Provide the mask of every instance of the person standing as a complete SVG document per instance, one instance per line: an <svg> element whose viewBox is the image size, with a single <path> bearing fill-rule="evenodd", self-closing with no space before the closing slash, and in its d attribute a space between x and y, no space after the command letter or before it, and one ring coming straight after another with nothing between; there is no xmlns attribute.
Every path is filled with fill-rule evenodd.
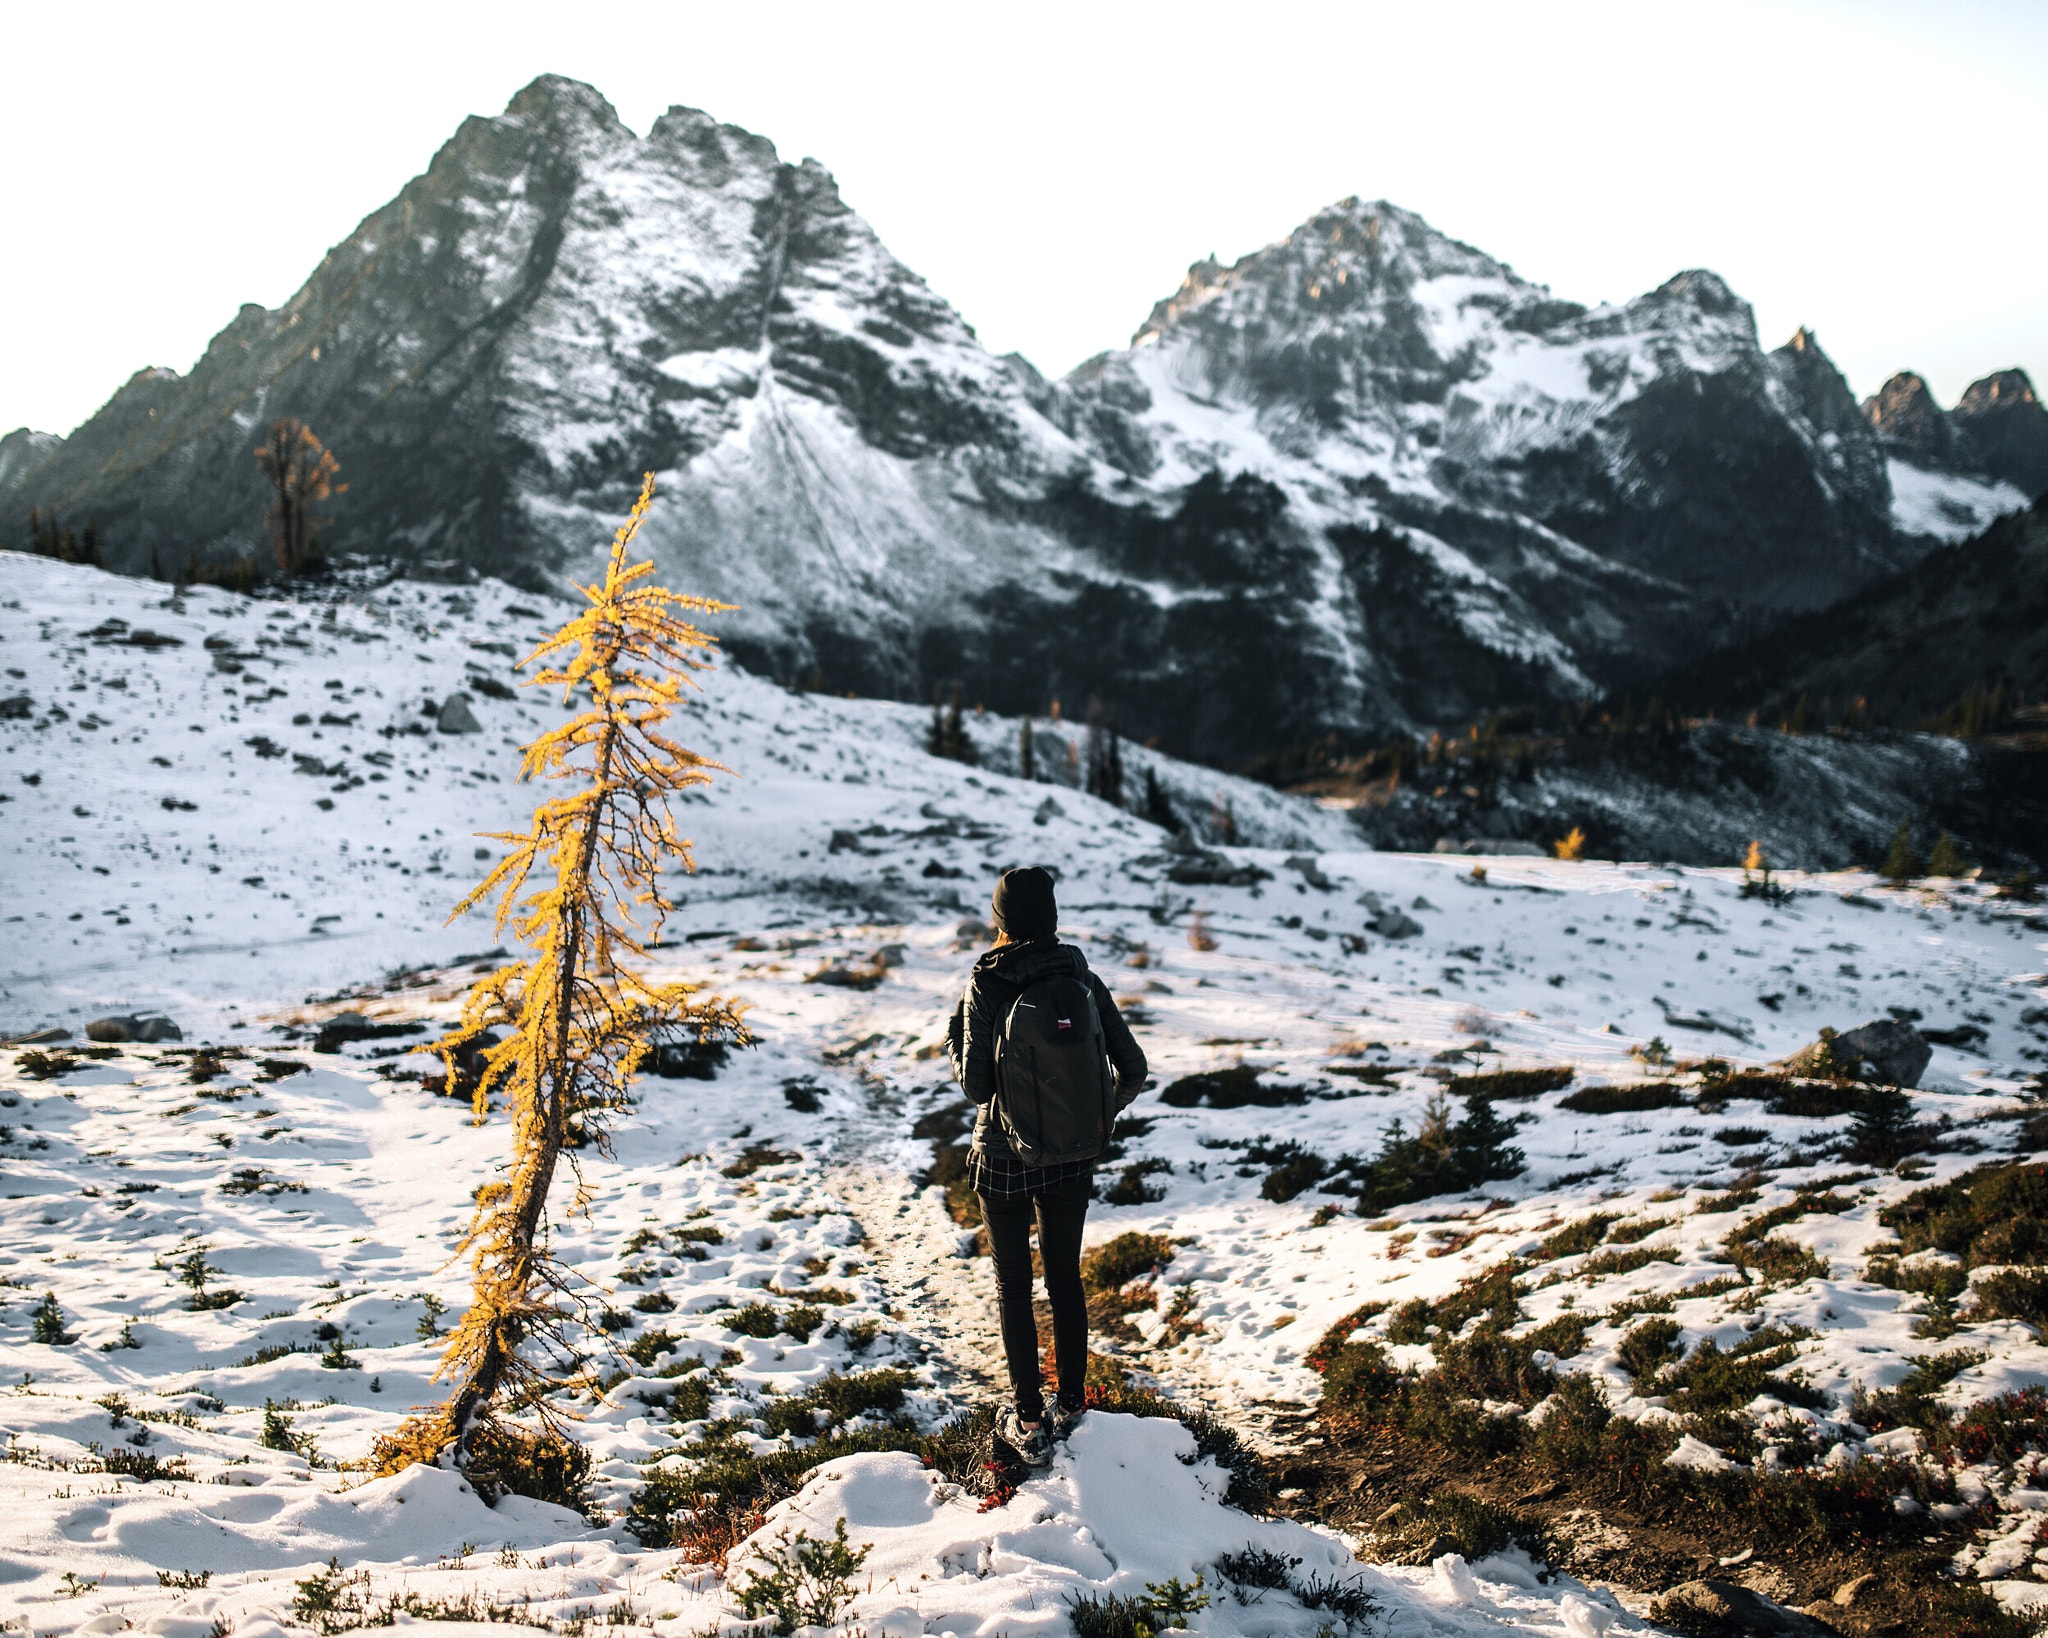
<svg viewBox="0 0 2048 1638"><path fill-rule="evenodd" d="M1049 1463L1053 1439L1063 1439L1083 1412L1087 1355L1087 1317L1078 1261L1097 1160L1107 1146L1116 1116L1138 1096L1148 1073L1146 1059L1110 994L1078 948L1058 941L1054 880L1046 870L1030 866L1005 872L992 893L996 945L977 959L948 1027L955 1078L977 1109L967 1168L993 1250L999 1293L999 1323L1014 1401L1000 1415L997 1433L1029 1466ZM1045 1402L1034 1311L1030 1237L1034 1216L1052 1321L1058 1391L1049 1407Z"/></svg>

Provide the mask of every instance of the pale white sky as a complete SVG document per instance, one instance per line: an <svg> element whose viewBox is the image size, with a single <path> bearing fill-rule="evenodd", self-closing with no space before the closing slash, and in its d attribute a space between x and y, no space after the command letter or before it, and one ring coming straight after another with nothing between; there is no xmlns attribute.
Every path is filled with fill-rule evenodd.
<svg viewBox="0 0 2048 1638"><path fill-rule="evenodd" d="M1808 323L1863 396L1899 367L1920 369L1946 403L1974 376L2017 363L2048 387L2048 222L2039 182L2048 112L2048 2L2029 0L1542 3L1028 4L361 3L336 6L0 3L0 154L0 425L69 431L144 364L188 368L243 301L281 304L334 243L418 172L467 113L493 113L538 72L588 79L641 131L670 103L693 104L832 168L849 203L998 350L1019 350L1052 375L1125 340L1195 259L1249 253L1346 194L1391 198L1575 300L1625 299L1692 265L1715 268L1755 305L1767 344Z"/></svg>

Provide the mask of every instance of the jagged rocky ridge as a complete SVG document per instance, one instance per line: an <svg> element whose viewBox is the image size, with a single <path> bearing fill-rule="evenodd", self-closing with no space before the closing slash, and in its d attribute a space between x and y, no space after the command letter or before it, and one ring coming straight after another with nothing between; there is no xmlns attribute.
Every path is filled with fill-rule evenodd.
<svg viewBox="0 0 2048 1638"><path fill-rule="evenodd" d="M280 413L308 420L339 454L351 489L333 505L328 547L544 584L581 569L645 468L663 473L665 498L646 536L680 583L742 605L720 623L733 649L757 668L838 688L919 697L951 683L1003 710L1102 698L1132 734L1226 764L1334 732L1349 740L1516 703L1586 699L1792 610L1813 609L2022 503L1998 457L1891 446L1808 332L1766 351L1748 308L1713 273L1690 271L1626 305L1583 308L1387 203L1344 200L1235 266L1200 263L1123 350L1101 355L1058 383L982 348L968 325L880 243L817 163L784 164L766 140L678 107L638 138L591 87L544 76L494 118L468 119L423 175L355 229L282 309L243 308L189 375L145 369L68 440L20 431L0 441L0 529L19 539L31 506L97 524L113 565L130 571L260 553L263 497L250 446Z"/></svg>

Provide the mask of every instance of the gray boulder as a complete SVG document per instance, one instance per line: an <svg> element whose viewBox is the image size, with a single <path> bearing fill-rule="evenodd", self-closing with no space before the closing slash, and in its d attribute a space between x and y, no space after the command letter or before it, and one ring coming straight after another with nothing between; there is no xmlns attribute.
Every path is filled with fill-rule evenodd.
<svg viewBox="0 0 2048 1638"><path fill-rule="evenodd" d="M90 1021L85 1027L86 1038L95 1042L152 1044L183 1039L181 1030L167 1017L160 1014L110 1015Z"/></svg>
<svg viewBox="0 0 2048 1638"><path fill-rule="evenodd" d="M1370 918L1366 924L1369 930L1390 941L1398 941L1419 935L1425 930L1421 925L1397 906L1387 903L1378 893L1369 891L1362 894L1357 902L1370 912ZM1424 902L1418 899L1418 906Z"/></svg>
<svg viewBox="0 0 2048 1638"><path fill-rule="evenodd" d="M1651 1620L1697 1638L1826 1638L1831 1629L1803 1614L1786 1608L1738 1584L1719 1580L1695 1580L1671 1588L1651 1606Z"/></svg>
<svg viewBox="0 0 2048 1638"><path fill-rule="evenodd" d="M1819 1040L1792 1056L1787 1065L1796 1072L1839 1075L1845 1073L1867 1083L1916 1088L1933 1055L1931 1048L1918 1029L1896 1019L1877 1020L1844 1033L1824 1030Z"/></svg>
<svg viewBox="0 0 2048 1638"><path fill-rule="evenodd" d="M482 733L482 726L473 713L469 696L461 691L450 695L439 708L436 720L437 731L446 734Z"/></svg>
<svg viewBox="0 0 2048 1638"><path fill-rule="evenodd" d="M1217 852L1197 848L1183 854L1166 871L1167 879L1177 885L1250 886L1270 878L1271 873L1251 862L1238 863Z"/></svg>

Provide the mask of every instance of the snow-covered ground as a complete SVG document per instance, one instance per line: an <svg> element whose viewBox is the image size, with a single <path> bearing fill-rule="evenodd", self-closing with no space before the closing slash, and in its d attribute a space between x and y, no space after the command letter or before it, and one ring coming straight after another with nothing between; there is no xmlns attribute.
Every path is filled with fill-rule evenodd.
<svg viewBox="0 0 2048 1638"><path fill-rule="evenodd" d="M985 1391L988 1277L919 1175L931 1152L909 1127L952 1099L938 1047L996 873L1017 862L1058 868L1064 924L1136 1018L1159 1083L1242 1062L1299 1100L1225 1110L1141 1101L1125 1157L1159 1199L1094 1209L1090 1241L1141 1228L1183 1241L1157 1281L1191 1329L1177 1345L1154 1312L1140 1363L1169 1388L1233 1414L1315 1397L1305 1349L1361 1304L1437 1296L1598 1206L1658 1257L1623 1273L1560 1257L1528 1313L1594 1312L1728 1274L1718 1248L1737 1218L1695 1208L1746 1172L1764 1212L1845 1166L1820 1151L1848 1124L1769 1115L1756 1103L1581 1116L1552 1093L1502 1106L1529 1161L1522 1176L1365 1220L1332 1194L1269 1201L1243 1147L1292 1141L1325 1158L1372 1152L1395 1117L1412 1129L1448 1074L1570 1065L1576 1087L1655 1077L1658 1051L1757 1065L1901 1007L1962 1044L1938 1046L1915 1113L1954 1124L1922 1183L2011 1149L2021 1084L2043 1064L2048 923L1970 883L1897 893L1860 876L1789 878L1789 903L1741 897L1739 872L1360 852L1343 816L1126 747L1133 797L1150 773L1173 808L1263 879L1203 884L1158 828L1073 789L1085 736L1070 724L1036 724L1037 783L1013 778L1017 724L969 715L980 768L924 753L925 712L879 702L802 697L728 670L711 674L681 737L733 770L683 812L699 857L661 961L747 1003L757 1044L711 1081L648 1079L610 1154L581 1157L591 1201L558 1242L633 1344L665 1330L583 1414L606 1509L627 1506L648 1460L692 1432L667 1405L683 1357L706 1360L704 1415L752 1418L833 1370L910 1369L909 1414L930 1423ZM505 587L388 586L329 603L252 601L0 554L0 703L1 870L0 1025L26 1031L149 1006L230 1055L207 1082L175 1050L130 1047L46 1080L0 1055L10 1292L0 1314L0 1419L15 1459L0 1466L0 1613L39 1634L144 1624L173 1638L262 1633L330 1555L390 1593L525 1605L535 1624L608 1617L678 1635L735 1619L731 1587L624 1532L526 1501L487 1510L446 1474L371 1482L338 1470L431 1393L433 1305L463 1301L450 1242L505 1138L408 1078L405 1035L314 1052L309 1027L344 1010L421 1026L451 1016L490 924L442 920L530 807L514 751L559 705L467 688L480 732L440 733L430 712L471 677L509 683L513 656L565 608ZM1180 1463L1179 1426L1099 1416L1048 1476L987 1513L899 1455L845 1458L769 1520L875 1543L852 1616L872 1633L1061 1631L1067 1597L1209 1573L1218 1555L1253 1542L1370 1583L1391 1631L1598 1632L1613 1599L1512 1563L1365 1569L1335 1535L1227 1510L1213 1468ZM1865 1169L1848 1211L1799 1217L1776 1231L1819 1255L1828 1273L1761 1296L1680 1300L1688 1343L1778 1321L1812 1329L1799 1363L1837 1402L1817 1420L1855 1456L1847 1395L1906 1375L1917 1299L1862 1279L1879 1207L1915 1183ZM1952 1341L1987 1356L1949 1388L1952 1403L2048 1378L2048 1353L2016 1322L1964 1325ZM1281 1595L1247 1605L1224 1593L1190 1623L1204 1634L1311 1634L1327 1619ZM1595 1323L1578 1358L1633 1415L1615 1324ZM181 1460L189 1477L145 1484L94 1471L94 1448ZM261 1444L268 1400L321 1458ZM784 1330L754 1339L726 1323L746 1303L775 1308ZM32 1309L49 1293L72 1343L31 1342ZM867 990L813 980L852 963L885 973Z"/></svg>

